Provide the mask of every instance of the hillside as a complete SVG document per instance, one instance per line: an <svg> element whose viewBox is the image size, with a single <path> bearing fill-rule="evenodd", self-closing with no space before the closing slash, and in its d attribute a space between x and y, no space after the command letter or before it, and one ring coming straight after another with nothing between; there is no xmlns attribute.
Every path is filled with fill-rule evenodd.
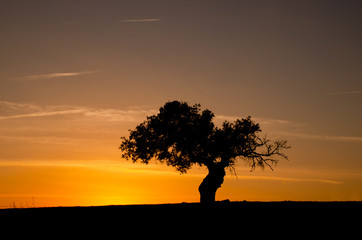
<svg viewBox="0 0 362 240"><path fill-rule="evenodd" d="M82 207L26 208L28 209L0 209L0 225L4 235L7 231L13 236L25 236L33 237L43 236L47 239L53 236L68 238L72 236L81 239L97 236L103 239L128 236L137 238L142 237L154 237L164 239L186 237L206 239L215 236L221 236L225 239L246 236L254 236L258 239L273 236L293 238L298 237L318 237L335 236L352 237L360 231L360 218L362 211L362 202L287 202L218 202L214 207L205 207L197 203L166 204L154 205L129 205Z"/></svg>
<svg viewBox="0 0 362 240"><path fill-rule="evenodd" d="M185 216L201 214L218 214L226 217L237 216L244 216L248 215L250 217L254 215L263 216L269 216L275 214L279 216L287 216L292 217L291 214L296 215L311 215L325 217L338 214L354 216L358 217L362 210L362 202L296 202L292 201L274 202L234 202L225 201L218 202L213 206L204 206L197 203L164 204L146 205L112 205L108 206L70 207L31 208L0 209L0 217L16 217L23 218L32 217L36 218L69 216L86 218L87 216L108 217L123 215L124 216L132 217L132 215L143 215L144 218L148 218L151 215L155 214L166 217L173 216Z"/></svg>

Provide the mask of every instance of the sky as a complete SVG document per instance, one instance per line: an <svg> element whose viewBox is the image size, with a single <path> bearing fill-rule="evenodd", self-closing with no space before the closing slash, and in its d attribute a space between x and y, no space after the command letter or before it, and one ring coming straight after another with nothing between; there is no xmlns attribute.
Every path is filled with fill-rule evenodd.
<svg viewBox="0 0 362 240"><path fill-rule="evenodd" d="M199 201L198 186L207 173L206 168L196 167L183 175L160 163L134 164L121 158L119 147L121 137L159 109L166 101L179 100L193 104L198 103L214 112L216 124L249 116L261 125L262 133L273 139L287 139L292 147L286 152L290 161L280 161L273 171L267 169L250 172L250 167L241 162L236 166L237 177L229 171L216 196L217 200L250 201L333 201L362 200L362 28L361 1L330 1L260 0L254 1L232 0L159 0L58 0L1 0L0 6L0 207L24 207L192 202Z"/></svg>

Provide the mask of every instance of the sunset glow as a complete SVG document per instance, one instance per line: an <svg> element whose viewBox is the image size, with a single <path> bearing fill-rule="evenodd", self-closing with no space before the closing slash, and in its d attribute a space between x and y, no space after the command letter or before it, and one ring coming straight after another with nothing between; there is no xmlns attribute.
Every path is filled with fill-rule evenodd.
<svg viewBox="0 0 362 240"><path fill-rule="evenodd" d="M186 174L181 175L171 167L154 162L147 165L121 159L120 137L125 136L148 116L155 115L166 101L179 100L192 104L199 103L215 113L215 122L219 127L225 120L230 121L249 116L261 126L262 134L272 139L287 139L292 147L286 151L290 161L280 161L273 171L267 168L250 172L250 167L240 160L234 172L228 171L224 183L217 193L216 200L249 201L362 201L362 33L362 4L358 1L267 1L152 1L17 1L3 0L0 4L1 55L0 63L0 208L58 206L73 206L199 202L198 187L207 173L207 168L195 167Z"/></svg>

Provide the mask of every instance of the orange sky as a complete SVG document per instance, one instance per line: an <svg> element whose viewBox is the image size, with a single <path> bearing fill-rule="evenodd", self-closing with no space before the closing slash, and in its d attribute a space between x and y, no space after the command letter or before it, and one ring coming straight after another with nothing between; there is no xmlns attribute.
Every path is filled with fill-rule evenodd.
<svg viewBox="0 0 362 240"><path fill-rule="evenodd" d="M362 121L361 102L362 53L361 14L362 4L358 1L232 1L97 1L15 1L5 0L0 3L1 56L0 64L0 207L24 206L94 205L199 201L197 189L207 171L197 167L185 175L181 175L171 168L158 164L143 165L130 163L119 157L120 136L124 136L147 116L157 113L158 108L170 100L184 100L191 104L198 103L214 112L216 124L251 115L269 137L289 140L292 149L286 151L291 161L281 161L273 172L267 169L252 172L241 162L237 167L238 178L229 173L217 194L217 199L270 201L275 200L362 200Z"/></svg>

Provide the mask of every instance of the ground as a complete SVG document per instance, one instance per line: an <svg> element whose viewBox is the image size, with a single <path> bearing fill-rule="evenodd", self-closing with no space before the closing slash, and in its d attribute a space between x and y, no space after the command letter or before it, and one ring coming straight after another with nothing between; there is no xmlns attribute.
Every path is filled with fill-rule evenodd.
<svg viewBox="0 0 362 240"><path fill-rule="evenodd" d="M361 213L362 209L362 202L297 202L293 201L271 202L250 202L246 201L240 202L231 202L229 200L218 202L213 206L204 206L198 203L163 204L147 205L112 205L108 206L70 207L33 208L0 209L0 218L9 217L13 217L24 218L31 217L35 218L40 217L54 217L59 216L86 217L89 215L96 217L126 216L132 218L132 215L137 215L141 214L145 218L152 216L153 213L159 216L171 216L178 217L190 215L205 214L217 214L226 217L239 217L249 215L249 217L254 215L265 216L276 214L280 216L287 216L293 218L304 215L310 215L323 217L339 214L349 214L356 215ZM288 216L292 214L295 216Z"/></svg>
<svg viewBox="0 0 362 240"><path fill-rule="evenodd" d="M126 236L132 237L163 238L200 238L205 239L216 236L223 236L223 239L252 237L259 239L272 236L293 238L321 238L341 236L345 239L358 236L361 223L360 217L362 212L362 202L293 202L289 201L277 202L234 202L224 201L216 203L213 207L206 207L196 203L165 204L153 205L127 205L84 207L60 207L48 208L6 209L0 210L0 226L4 235L8 232L13 237L19 236L54 238L74 238L85 239L91 237L99 236L103 239Z"/></svg>

